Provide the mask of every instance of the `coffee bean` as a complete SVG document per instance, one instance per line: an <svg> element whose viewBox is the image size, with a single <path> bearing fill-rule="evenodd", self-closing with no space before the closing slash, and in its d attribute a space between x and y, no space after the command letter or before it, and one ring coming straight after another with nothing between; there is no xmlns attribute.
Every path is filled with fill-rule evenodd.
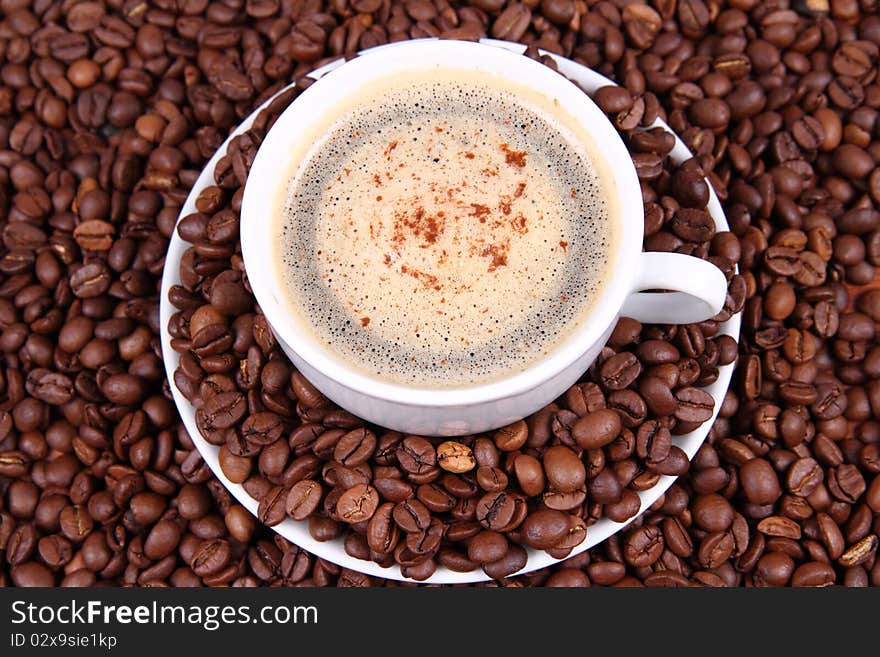
<svg viewBox="0 0 880 657"><path fill-rule="evenodd" d="M372 455L375 450L377 442L375 435L371 432L364 429L355 429L342 436L336 444L333 452L333 456L335 460L349 467L357 466L365 462Z"/></svg>
<svg viewBox="0 0 880 657"><path fill-rule="evenodd" d="M611 85L599 88L593 98L602 110L609 114L615 114L629 109L633 103L633 99L631 95L625 88L615 85Z"/></svg>
<svg viewBox="0 0 880 657"><path fill-rule="evenodd" d="M269 526L273 526L278 524L285 518L286 510L286 501L289 491L281 486L274 486L261 497L257 515L261 522Z"/></svg>
<svg viewBox="0 0 880 657"><path fill-rule="evenodd" d="M507 452L511 452L520 449L525 443L528 437L528 427L524 421L519 421L501 428L494 435L494 441L499 450Z"/></svg>
<svg viewBox="0 0 880 657"><path fill-rule="evenodd" d="M767 290L764 300L765 313L772 319L779 320L783 320L789 316L794 310L796 302L796 298L794 290L791 286L785 283L776 283Z"/></svg>
<svg viewBox="0 0 880 657"><path fill-rule="evenodd" d="M471 449L465 445L454 441L447 441L440 444L437 448L437 464L444 470L455 473L463 473L471 471L477 465Z"/></svg>
<svg viewBox="0 0 880 657"><path fill-rule="evenodd" d="M876 553L879 541L876 534L872 534L862 539L847 549L839 558L839 562L842 566L849 567L860 565L873 557Z"/></svg>
<svg viewBox="0 0 880 657"><path fill-rule="evenodd" d="M509 479L505 472L497 468L485 466L478 468L476 477L478 485L484 490L488 492L495 492L503 490L507 488Z"/></svg>
<svg viewBox="0 0 880 657"><path fill-rule="evenodd" d="M795 564L790 555L777 551L772 551L762 556L759 560L755 569L753 578L756 586L784 586L790 579L795 569Z"/></svg>
<svg viewBox="0 0 880 657"><path fill-rule="evenodd" d="M829 490L833 497L846 503L852 504L865 493L866 485L863 476L856 466L849 464L842 464L829 470L826 482Z"/></svg>
<svg viewBox="0 0 880 657"><path fill-rule="evenodd" d="M733 521L733 509L728 501L718 494L700 495L693 501L692 512L695 522L706 531L712 532L725 531Z"/></svg>
<svg viewBox="0 0 880 657"><path fill-rule="evenodd" d="M285 503L285 510L288 516L296 520L304 520L316 510L320 504L323 494L322 486L317 482L312 480L304 479L294 484L288 493Z"/></svg>
<svg viewBox="0 0 880 657"><path fill-rule="evenodd" d="M572 492L583 487L586 477L586 471L583 463L570 448L561 445L548 448L544 454L544 468L547 480L551 487L561 492Z"/></svg>
<svg viewBox="0 0 880 657"><path fill-rule="evenodd" d="M143 492L135 495L130 499L129 506L133 516L136 521L143 525L151 525L159 519L166 508L166 501L161 495L151 492ZM193 517L201 517L204 513L199 514L194 514Z"/></svg>
<svg viewBox="0 0 880 657"><path fill-rule="evenodd" d="M22 476L27 472L30 465L30 460L25 453L13 451L9 451L0 453L0 474L9 477L18 477Z"/></svg>
<svg viewBox="0 0 880 657"><path fill-rule="evenodd" d="M653 376L645 376L639 380L639 391L650 411L655 414L660 416L672 414L676 407L676 402L671 389L661 378Z"/></svg>
<svg viewBox="0 0 880 657"><path fill-rule="evenodd" d="M704 422L711 418L714 407L714 403L711 396L706 392L698 388L688 387L690 388L684 388L676 392L675 397L678 402L678 406L674 412L675 417L680 420L687 422Z"/></svg>
<svg viewBox="0 0 880 657"><path fill-rule="evenodd" d="M833 584L835 580L835 575L833 570L829 564L820 562L808 562L797 567L791 579L791 585L797 587L818 587L829 586Z"/></svg>
<svg viewBox="0 0 880 657"><path fill-rule="evenodd" d="M437 458L436 452L433 446L425 439L414 436L409 436L402 441L397 449L397 460L401 467L408 472L414 474L423 474L431 470L436 466Z"/></svg>
<svg viewBox="0 0 880 657"><path fill-rule="evenodd" d="M194 573L200 577L205 577L216 574L227 565L231 557L231 551L228 542L224 540L217 539L205 541L201 544L195 553L191 563L191 567Z"/></svg>
<svg viewBox="0 0 880 657"><path fill-rule="evenodd" d="M56 535L51 535L41 538L38 544L38 552L42 560L48 565L53 568L58 568L68 564L73 555L73 549L71 543L63 537Z"/></svg>
<svg viewBox="0 0 880 657"><path fill-rule="evenodd" d="M649 464L664 462L670 454L672 446L672 438L669 430L656 421L648 421L639 427L636 437L636 454L641 458L647 460Z"/></svg>
<svg viewBox="0 0 880 657"><path fill-rule="evenodd" d="M628 352L623 352L613 356L602 365L601 372L601 377L603 385L610 390L620 390L629 386L639 375L641 371L641 365L634 355Z"/></svg>
<svg viewBox="0 0 880 657"><path fill-rule="evenodd" d="M624 546L624 557L627 563L635 567L647 567L655 563L660 557L665 545L662 530L655 526L640 528L627 536Z"/></svg>
<svg viewBox="0 0 880 657"><path fill-rule="evenodd" d="M177 524L170 520L161 520L155 524L146 537L143 544L143 553L148 559L158 560L167 556L176 549L180 541L181 535L181 531Z"/></svg>
<svg viewBox="0 0 880 657"><path fill-rule="evenodd" d="M101 220L94 219L85 221L77 226L74 232L74 238L81 249L92 251L109 251L113 243L113 238L115 231L114 227L110 224Z"/></svg>
<svg viewBox="0 0 880 657"><path fill-rule="evenodd" d="M531 19L531 11L526 5L519 3L511 3L506 8L495 20L492 25L491 34L493 38L507 40L518 40L525 32Z"/></svg>
<svg viewBox="0 0 880 657"><path fill-rule="evenodd" d="M70 278L70 287L74 294L79 298L84 299L95 298L105 293L110 287L111 279L108 270L103 264L97 263L93 263L84 265L76 270Z"/></svg>
<svg viewBox="0 0 880 657"><path fill-rule="evenodd" d="M880 477L874 477L869 487L868 486L865 502L875 513L880 513L879 508L880 510Z"/></svg>
<svg viewBox="0 0 880 657"><path fill-rule="evenodd" d="M358 484L344 492L337 502L337 512L344 521L352 524L368 520L373 516L379 504L379 495L375 488L366 484Z"/></svg>
<svg viewBox="0 0 880 657"><path fill-rule="evenodd" d="M796 540L801 538L801 529L793 520L780 516L771 516L761 520L758 524L757 530L768 536L787 538Z"/></svg>
<svg viewBox="0 0 880 657"><path fill-rule="evenodd" d="M385 503L378 507L368 523L366 537L370 549L379 554L389 554L394 550L399 540L399 533L398 524L393 517L393 511L396 507L391 503Z"/></svg>
<svg viewBox="0 0 880 657"><path fill-rule="evenodd" d="M552 547L567 534L569 526L566 514L551 509L537 511L528 515L523 522L521 528L522 540L528 545L537 549L547 549Z"/></svg>
<svg viewBox="0 0 880 657"><path fill-rule="evenodd" d="M620 432L622 427L620 416L616 411L609 409L599 409L580 418L576 421L572 429L572 435L582 449L595 449L605 446L614 440Z"/></svg>
<svg viewBox="0 0 880 657"><path fill-rule="evenodd" d="M489 530L483 530L474 536L468 544L468 558L477 563L488 563L495 562L503 558L508 550L508 542L503 534Z"/></svg>
<svg viewBox="0 0 880 657"><path fill-rule="evenodd" d="M587 573L591 581L601 586L609 586L618 583L625 575L626 569L623 563L612 561L605 561L603 562L596 562L592 563L587 566Z"/></svg>
<svg viewBox="0 0 880 657"><path fill-rule="evenodd" d="M742 465L739 471L739 479L745 494L751 503L761 505L774 503L781 496L781 490L777 476L769 462L763 459L754 458L748 461Z"/></svg>
<svg viewBox="0 0 880 657"><path fill-rule="evenodd" d="M527 564L527 555L525 551L521 546L513 544L509 548L504 556L496 561L482 564L484 572L490 577L494 579L502 579L510 576L522 569Z"/></svg>
<svg viewBox="0 0 880 657"><path fill-rule="evenodd" d="M684 207L677 211L670 225L674 233L685 240L696 242L704 242L710 240L713 236L715 231L714 227L714 223L711 217L706 211L701 209Z"/></svg>
<svg viewBox="0 0 880 657"><path fill-rule="evenodd" d="M653 43L662 26L662 19L659 13L647 5L626 7L622 13L622 17L627 35L636 47L640 49L649 48Z"/></svg>
<svg viewBox="0 0 880 657"><path fill-rule="evenodd" d="M433 483L420 485L416 492L417 498L431 511L437 513L441 513L452 510L456 504L456 498L441 486Z"/></svg>
<svg viewBox="0 0 880 657"><path fill-rule="evenodd" d="M546 480L541 461L532 456L521 454L514 461L514 472L521 490L528 496L538 496L545 490ZM480 468L477 473L477 479L479 486L488 492L493 492L497 490L502 490L506 487L507 477L502 471L492 468ZM496 484L501 483L502 477L505 484L499 487ZM481 478L481 469L483 473Z"/></svg>
<svg viewBox="0 0 880 657"><path fill-rule="evenodd" d="M619 500L605 505L603 510L607 517L616 522L624 522L637 514L641 507L641 503L640 499L636 493L628 489L623 489Z"/></svg>
<svg viewBox="0 0 880 657"><path fill-rule="evenodd" d="M424 504L418 500L412 499L407 499L394 506L393 515L394 521L406 532L410 533L425 530L429 525L431 516L430 512Z"/></svg>
<svg viewBox="0 0 880 657"><path fill-rule="evenodd" d="M12 582L15 586L24 587L50 587L55 586L55 579L50 570L40 563L34 562L27 562L13 567L10 572Z"/></svg>
<svg viewBox="0 0 880 657"><path fill-rule="evenodd" d="M476 509L476 518L481 525L487 529L498 530L503 529L509 525L513 519L516 509L516 505L513 497L503 491L489 493L485 495L478 501Z"/></svg>
<svg viewBox="0 0 880 657"><path fill-rule="evenodd" d="M59 518L61 531L63 535L72 541L77 543L82 541L92 529L94 522L89 515L87 510L81 506L76 505L66 507L62 510Z"/></svg>

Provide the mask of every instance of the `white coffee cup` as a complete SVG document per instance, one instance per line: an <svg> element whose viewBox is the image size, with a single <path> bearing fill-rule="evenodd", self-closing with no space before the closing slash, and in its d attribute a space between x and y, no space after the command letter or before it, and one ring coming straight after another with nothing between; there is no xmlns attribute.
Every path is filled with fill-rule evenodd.
<svg viewBox="0 0 880 657"><path fill-rule="evenodd" d="M683 254L641 252L644 217L641 191L632 160L616 129L589 97L572 82L534 60L488 45L460 41L425 40L398 43L373 50L332 70L298 96L273 125L256 155L244 190L240 227L243 256L251 288L279 343L298 370L331 400L358 416L379 425L407 433L450 436L478 433L515 422L550 403L577 381L601 351L621 314L649 323L692 323L712 318L722 310L728 288L723 273L709 262ZM606 281L588 317L554 351L525 370L498 381L455 389L420 388L389 383L348 366L342 358L336 357L290 317L278 271L271 257L271 218L281 209L275 206L289 183L288 153L323 117L374 81L398 74L423 74L427 79L439 68L465 69L489 74L516 87L525 87L540 91L578 121L595 143L589 152L601 155L612 175L605 185L619 209L616 251L611 257L611 279Z"/></svg>

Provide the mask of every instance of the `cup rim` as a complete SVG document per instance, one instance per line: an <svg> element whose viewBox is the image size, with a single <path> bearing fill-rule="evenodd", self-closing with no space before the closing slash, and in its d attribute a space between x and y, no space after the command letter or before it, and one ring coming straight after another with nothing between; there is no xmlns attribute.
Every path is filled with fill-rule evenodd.
<svg viewBox="0 0 880 657"><path fill-rule="evenodd" d="M386 45L350 60L328 72L301 93L276 120L255 156L243 193L240 228L243 258L252 290L276 337L304 362L342 387L375 398L415 407L455 407L490 402L520 394L544 384L578 360L614 322L635 280L643 235L643 212L641 191L633 162L617 130L586 92L569 79L537 61L492 45L463 41L424 39ZM266 254L270 234L266 229L272 210L270 204L289 170L277 165L282 144L290 144L321 114L312 107L341 87L349 93L375 78L386 76L395 70L419 71L439 61L444 66L491 72L555 98L577 119L587 134L601 143L592 152L602 152L607 170L605 183L612 188L619 208L617 246L607 266L608 276L591 311L561 343L521 372L485 383L451 388L421 387L390 383L345 366L341 358L288 320L290 310L269 290L280 287Z"/></svg>

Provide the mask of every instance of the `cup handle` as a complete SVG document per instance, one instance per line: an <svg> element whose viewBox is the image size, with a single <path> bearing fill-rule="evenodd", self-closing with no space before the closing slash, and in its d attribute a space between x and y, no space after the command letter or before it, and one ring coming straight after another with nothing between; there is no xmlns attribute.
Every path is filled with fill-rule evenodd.
<svg viewBox="0 0 880 657"><path fill-rule="evenodd" d="M727 281L721 270L708 261L684 254L660 252L642 252L638 262L639 270L631 293L624 304L620 314L644 323L683 324L700 322L714 317L722 310L727 294ZM670 290L670 292L644 292L644 290Z"/></svg>

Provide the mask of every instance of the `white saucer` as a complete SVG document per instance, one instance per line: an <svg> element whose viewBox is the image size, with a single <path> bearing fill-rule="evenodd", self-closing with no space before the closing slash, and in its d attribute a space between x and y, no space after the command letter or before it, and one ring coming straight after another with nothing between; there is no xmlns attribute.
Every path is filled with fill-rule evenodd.
<svg viewBox="0 0 880 657"><path fill-rule="evenodd" d="M174 373L179 363L179 355L171 348L171 337L167 329L171 317L177 311L167 299L172 285L180 284L179 265L184 252L191 245L181 239L175 230L170 242L165 262L161 291L160 316L161 338L167 377L179 413L193 442L214 474L243 506L256 516L258 504L241 486L228 480L219 466L219 448L206 442L196 427L195 408L183 395L174 383ZM354 558L345 553L343 538L325 542L317 541L309 534L307 521L286 520L272 528L288 540L319 557L347 568L380 578L406 580L397 565L385 569L374 562ZM719 367L718 379L705 389L714 399L713 417L695 431L676 438L674 442L692 458L704 441L721 406L734 369L734 364ZM211 158L196 181L181 210L179 219L196 211L195 202L203 188L214 185L213 172L218 160L224 155L230 140L250 127L259 112L270 103L270 98L241 123ZM614 82L590 69L560 56L547 53L557 62L559 72L576 82L589 93ZM634 520L638 515L623 524L604 518L588 528L585 541L573 549L570 556L583 552L608 538ZM423 583L443 584L480 582L490 579L481 569L461 574L438 565L437 571ZM640 514L649 508L677 478L663 475L655 486L639 493L641 501ZM528 562L519 574L550 566L560 561L543 552L527 548ZM710 199L708 207L719 232L729 228L718 198L710 186ZM731 336L738 341L741 317L738 313L721 325L721 333ZM676 144L671 154L672 160L677 163L690 158L692 154L676 134ZM484 39L484 43L521 53L526 49L522 44ZM344 62L340 59L315 70L310 76L316 79ZM664 122L658 119L654 125L663 127L672 132Z"/></svg>

